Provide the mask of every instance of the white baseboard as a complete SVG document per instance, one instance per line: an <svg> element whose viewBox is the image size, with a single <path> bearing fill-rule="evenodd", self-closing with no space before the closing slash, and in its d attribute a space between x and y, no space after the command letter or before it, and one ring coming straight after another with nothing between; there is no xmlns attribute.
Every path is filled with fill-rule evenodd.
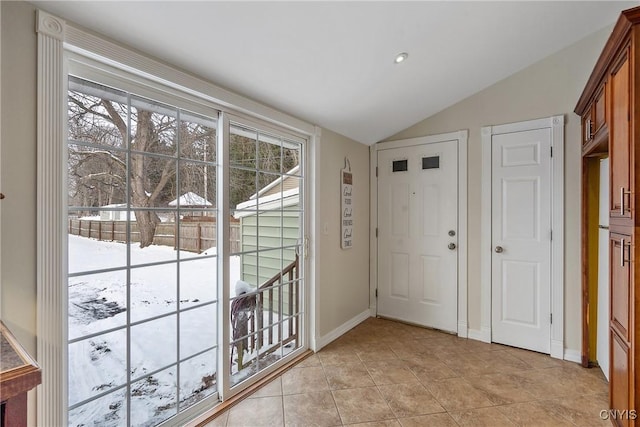
<svg viewBox="0 0 640 427"><path fill-rule="evenodd" d="M483 327L479 330L475 329L468 329L468 338L471 339L481 341L487 343L491 343L491 331L489 328Z"/></svg>
<svg viewBox="0 0 640 427"><path fill-rule="evenodd" d="M553 340L552 338L551 342L550 355L552 358L561 359L566 359L566 351L564 348L564 344L562 340Z"/></svg>
<svg viewBox="0 0 640 427"><path fill-rule="evenodd" d="M467 322L458 322L458 326L457 328L458 334L457 332L458 337L463 338L468 338L468 326Z"/></svg>
<svg viewBox="0 0 640 427"><path fill-rule="evenodd" d="M344 334L353 328L367 319L371 317L371 311L368 309L336 328L327 334L323 336L317 338L315 343L316 345L315 351L319 351L319 350Z"/></svg>
<svg viewBox="0 0 640 427"><path fill-rule="evenodd" d="M581 351L569 349L564 349L564 355L563 359L569 361L580 364L582 363Z"/></svg>

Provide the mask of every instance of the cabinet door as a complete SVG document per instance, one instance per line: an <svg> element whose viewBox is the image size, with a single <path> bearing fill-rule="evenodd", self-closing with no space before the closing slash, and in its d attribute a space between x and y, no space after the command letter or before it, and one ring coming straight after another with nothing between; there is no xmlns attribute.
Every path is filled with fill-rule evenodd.
<svg viewBox="0 0 640 427"><path fill-rule="evenodd" d="M632 425L631 415L628 411L633 408L632 395L632 390L633 378L630 371L631 361L631 354L630 349L626 342L612 329L610 332L610 347L611 351L610 364L610 404L612 411L609 416L612 420L614 425L621 426L628 426Z"/></svg>
<svg viewBox="0 0 640 427"><path fill-rule="evenodd" d="M630 236L613 232L610 233L609 247L610 265L610 327L618 333L626 342L630 342L630 325L631 303L630 299L631 293L630 287L632 275L632 265L631 260L634 252Z"/></svg>
<svg viewBox="0 0 640 427"><path fill-rule="evenodd" d="M631 164L633 155L631 146L630 119L630 79L631 67L629 59L629 52L628 48L615 65L609 79L611 103L610 144L610 169L611 173L610 186L610 214L612 218L620 218L631 219L634 206L634 201L632 195L632 171Z"/></svg>
<svg viewBox="0 0 640 427"><path fill-rule="evenodd" d="M606 83L602 85L597 94L593 106L593 133L594 135L601 131L606 122L606 93L607 87Z"/></svg>
<svg viewBox="0 0 640 427"><path fill-rule="evenodd" d="M583 140L583 146L587 145L591 141L593 137L593 132L592 107L589 107L588 111L584 115L582 118Z"/></svg>

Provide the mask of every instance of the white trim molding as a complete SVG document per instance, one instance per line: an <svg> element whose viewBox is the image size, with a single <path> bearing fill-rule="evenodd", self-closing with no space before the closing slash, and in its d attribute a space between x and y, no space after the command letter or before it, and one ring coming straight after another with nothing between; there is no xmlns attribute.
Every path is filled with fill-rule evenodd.
<svg viewBox="0 0 640 427"><path fill-rule="evenodd" d="M309 260L309 274L310 282L308 285L309 294L306 298L307 303L306 307L309 307L307 321L309 337L309 348L315 352L319 350L318 341L319 333L317 329L320 322L320 292L319 285L320 269L316 266L320 266L320 250L321 220L319 217L321 189L322 182L319 178L319 174L321 162L321 147L322 129L316 126L314 134L310 139L309 146L307 152L307 182L309 207L305 212L309 212L309 227L311 238Z"/></svg>
<svg viewBox="0 0 640 427"><path fill-rule="evenodd" d="M578 364L582 364L581 352L577 350L569 349L564 349L563 355L563 359L567 361L573 362Z"/></svg>
<svg viewBox="0 0 640 427"><path fill-rule="evenodd" d="M486 328L483 328L479 330L475 329L469 329L468 332L468 338L471 339L487 343L491 343L491 330Z"/></svg>
<svg viewBox="0 0 640 427"><path fill-rule="evenodd" d="M370 247L370 311L372 316L377 316L377 301L376 292L378 285L377 272L378 264L377 237L376 233L378 221L377 206L378 202L377 185L377 156L379 150L395 148L401 148L440 142L457 141L458 145L458 258L457 329L457 335L464 338L468 336L468 204L468 183L467 179L468 169L468 130L460 130L460 131L401 140L382 142L370 147Z"/></svg>
<svg viewBox="0 0 640 427"><path fill-rule="evenodd" d="M67 335L66 308L68 303L66 280L67 273L66 258L66 241L65 208L67 204L65 182L66 146L65 142L66 104L66 90L63 41L66 27L65 22L39 10L37 16L38 49L37 110L37 208L37 359L42 369L42 383L37 390L37 419L39 425L67 425ZM61 311L66 315L60 316Z"/></svg>
<svg viewBox="0 0 640 427"><path fill-rule="evenodd" d="M551 242L551 312L553 321L551 325L550 336L550 353L551 357L562 359L566 356L564 349L564 116L560 115L546 118L502 125L483 127L481 131L482 142L481 243L481 329L484 338L488 334L491 339L492 317L491 296L492 290L491 286L492 222L491 202L492 166L492 135L547 128L551 130L551 146L553 150L551 176L551 224L553 232L553 238Z"/></svg>
<svg viewBox="0 0 640 427"><path fill-rule="evenodd" d="M341 325L323 336L317 337L316 341L316 345L314 349L315 353L347 332L366 320L371 317L370 310L367 309Z"/></svg>

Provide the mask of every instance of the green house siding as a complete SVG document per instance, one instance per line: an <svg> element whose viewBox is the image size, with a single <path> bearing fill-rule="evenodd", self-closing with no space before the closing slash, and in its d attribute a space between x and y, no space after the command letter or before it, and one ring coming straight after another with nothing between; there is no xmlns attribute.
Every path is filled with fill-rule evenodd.
<svg viewBox="0 0 640 427"><path fill-rule="evenodd" d="M300 245L300 212L296 210L299 205L295 205L284 211L267 211L259 212L259 215L249 215L241 218L241 251L245 254L241 255L241 276L242 280L254 286L260 286L274 277L295 260L295 245ZM284 313L289 315L289 286L285 284L282 288L283 297ZM273 311L279 312L279 291L273 290ZM269 304L269 295L265 292L265 309ZM286 276L283 281L289 281Z"/></svg>

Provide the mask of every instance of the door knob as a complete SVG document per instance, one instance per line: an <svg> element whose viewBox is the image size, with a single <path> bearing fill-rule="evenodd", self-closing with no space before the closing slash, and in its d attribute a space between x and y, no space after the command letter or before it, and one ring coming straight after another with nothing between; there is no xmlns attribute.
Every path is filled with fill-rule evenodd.
<svg viewBox="0 0 640 427"><path fill-rule="evenodd" d="M495 252L497 253L501 253L505 250L500 246L496 246L495 248Z"/></svg>
<svg viewBox="0 0 640 427"><path fill-rule="evenodd" d="M449 243L448 245L448 249L453 250L457 249L456 248L456 244L452 242L453 243Z"/></svg>

